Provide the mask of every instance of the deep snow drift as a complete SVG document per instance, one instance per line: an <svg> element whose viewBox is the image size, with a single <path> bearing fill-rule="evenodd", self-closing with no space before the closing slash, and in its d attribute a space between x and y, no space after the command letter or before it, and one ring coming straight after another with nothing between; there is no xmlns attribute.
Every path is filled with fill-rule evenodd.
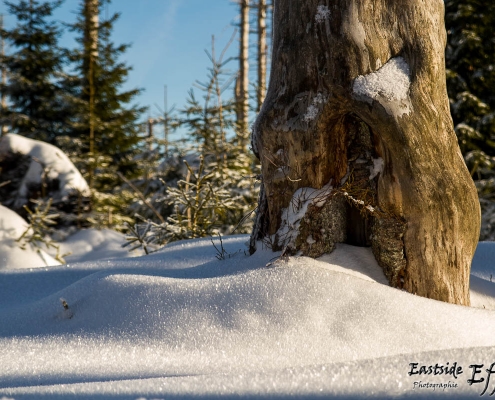
<svg viewBox="0 0 495 400"><path fill-rule="evenodd" d="M271 251L259 251L250 258L244 253L246 236L224 238L224 246L231 256L219 261L209 238L175 243L150 256L85 262L31 270L9 270L0 272L0 395L16 398L184 398L200 396L311 397L338 395L381 398L399 395L427 398L435 395L479 397L485 384L467 385L472 373L471 364L483 364L486 370L495 360L495 311L483 309L493 307L495 283L490 282L495 256L495 243L480 243L473 265L473 304L481 309L456 306L422 298L388 287L380 270L368 249L339 245L336 251L317 260L301 257L277 260ZM447 363L461 365L463 372L455 378L451 375L408 375L410 364L431 365ZM418 381L457 386L445 389L419 388ZM70 308L64 309L61 298Z"/></svg>

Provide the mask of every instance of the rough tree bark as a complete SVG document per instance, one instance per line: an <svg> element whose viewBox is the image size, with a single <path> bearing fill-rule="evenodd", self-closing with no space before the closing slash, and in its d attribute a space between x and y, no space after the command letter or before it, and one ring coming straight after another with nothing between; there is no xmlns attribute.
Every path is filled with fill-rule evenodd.
<svg viewBox="0 0 495 400"><path fill-rule="evenodd" d="M6 94L4 90L1 90L0 101L1 113L4 114L7 107ZM6 85L7 79L7 72L6 68L2 64L1 69L1 83L3 86ZM5 55L4 37L0 34L0 56L2 60ZM8 131L8 127L6 123L2 122L0 129L0 137L6 135ZM0 15L0 32L4 31L3 30L3 14Z"/></svg>
<svg viewBox="0 0 495 400"><path fill-rule="evenodd" d="M271 77L266 98L253 129L252 146L262 165L263 182L256 223L251 240L251 252L255 251L256 240L263 239L287 254L299 252L314 257L333 250L335 243L343 242L358 245L371 245L374 255L392 285L418 295L468 306L470 265L479 234L480 212L476 190L462 158L453 129L445 83L444 50L446 37L443 0L325 0L275 0L274 35Z"/></svg>
<svg viewBox="0 0 495 400"><path fill-rule="evenodd" d="M266 20L266 11L267 9L266 0L258 0L258 13L257 24L258 26L257 31L258 35L257 48L258 59L257 68L258 79L257 92L257 111L259 112L260 109L265 97L266 87L266 75L267 53L267 43Z"/></svg>
<svg viewBox="0 0 495 400"><path fill-rule="evenodd" d="M249 114L249 65L248 61L249 51L249 0L240 0L240 15L241 19L240 26L239 68L239 76L237 81L236 98L238 105L238 121L240 134L239 141L241 146L245 147L249 139L248 131L249 121L248 122Z"/></svg>
<svg viewBox="0 0 495 400"><path fill-rule="evenodd" d="M86 61L85 62L85 67L87 79L87 89L89 100L88 104L89 134L89 149L90 157L96 160L95 148L95 118L94 114L95 108L95 83L94 81L95 67L98 57L98 39L99 17L99 0L84 0L84 17L85 21L84 36L84 47ZM91 189L93 188L94 174L96 167L96 161L88 163L88 184Z"/></svg>

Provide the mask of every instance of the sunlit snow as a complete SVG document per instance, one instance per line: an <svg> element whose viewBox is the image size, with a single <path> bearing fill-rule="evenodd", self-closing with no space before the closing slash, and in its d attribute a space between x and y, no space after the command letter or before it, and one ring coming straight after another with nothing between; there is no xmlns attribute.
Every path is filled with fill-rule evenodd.
<svg viewBox="0 0 495 400"><path fill-rule="evenodd" d="M434 393L432 389L415 389L414 382L457 383L459 387L436 391L449 396L460 395L478 397L484 387L467 384L472 363L484 364L486 369L495 359L495 311L487 310L494 307L495 283L491 282L494 269L495 243L480 243L473 266L472 307L461 307L423 298L389 287L369 248L338 245L335 251L316 260L302 256L276 260L277 254L258 245L259 250L250 258L246 253L246 235L222 238L228 255L221 261L209 238L173 243L155 253L144 257L102 259L32 270L11 268L0 272L0 396L18 399L56 398L113 399L154 399L220 397L326 398L336 396L357 398L402 396L428 398ZM465 372L456 379L451 376L409 375L410 363L428 364L457 362ZM94 258L111 256L110 249L94 231L85 231L72 245L81 248L86 240ZM62 298L69 308L64 310Z"/></svg>
<svg viewBox="0 0 495 400"><path fill-rule="evenodd" d="M28 190L28 185L34 183L40 183L43 175L43 168L46 172L46 177L53 180L58 179L60 184L59 193L62 198L68 194L71 190L76 190L83 194L88 194L89 188L85 180L80 173L65 154L59 149L47 143L31 139L15 134L7 134L0 139L0 156L4 156L8 153L18 153L30 156L31 160L28 169L23 178L22 183L19 189L18 197L22 198L27 196Z"/></svg>
<svg viewBox="0 0 495 400"><path fill-rule="evenodd" d="M40 249L28 244L25 249L21 249L20 245L17 241L26 230L28 226L27 222L21 217L13 211L1 205L0 206L0 270L43 267L49 265L56 265L60 263L53 258L42 248Z"/></svg>
<svg viewBox="0 0 495 400"><path fill-rule="evenodd" d="M410 68L406 61L403 57L397 57L391 59L377 71L366 75L360 75L354 80L353 87L354 96L358 99L371 104L377 100L390 114L399 116L410 111L409 90L411 82L410 79Z"/></svg>

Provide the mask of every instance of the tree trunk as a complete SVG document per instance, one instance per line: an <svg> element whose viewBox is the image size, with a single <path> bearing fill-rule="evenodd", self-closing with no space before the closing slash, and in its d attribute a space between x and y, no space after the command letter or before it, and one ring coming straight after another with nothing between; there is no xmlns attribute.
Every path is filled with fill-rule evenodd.
<svg viewBox="0 0 495 400"><path fill-rule="evenodd" d="M267 43L266 20L266 8L267 10L266 0L258 0L258 40L257 44L258 62L258 72L257 99L257 111L259 112L260 109L265 97L266 87L266 76L267 54Z"/></svg>
<svg viewBox="0 0 495 400"><path fill-rule="evenodd" d="M0 55L2 60L1 69L1 83L3 88L5 87L7 80L7 71L3 63L3 58L5 55L4 37L1 34L0 41ZM6 114L7 107L6 94L4 89L2 89L1 94L0 103L2 117ZM8 131L8 127L4 120L0 127L0 137L6 135ZM0 31L3 31L4 26L3 21L3 14L0 14Z"/></svg>
<svg viewBox="0 0 495 400"><path fill-rule="evenodd" d="M480 212L476 189L463 161L453 129L445 83L444 50L446 37L443 0L375 0L338 0L321 4L321 0L275 0L272 68L267 97L253 129L252 146L262 165L263 184L255 227L252 234L251 251L255 251L255 240L263 239L287 254L299 252L315 257L332 250L338 242L372 246L374 255L392 285L418 295L468 306L470 265L479 234Z"/></svg>
<svg viewBox="0 0 495 400"><path fill-rule="evenodd" d="M238 86L237 95L237 101L239 110L238 115L238 121L240 134L239 141L240 145L244 148L248 140L248 128L249 124L248 119L249 115L249 95L248 91L249 83L249 65L248 61L249 43L249 0L240 0L240 12L241 16L240 31L239 77L237 82Z"/></svg>
<svg viewBox="0 0 495 400"><path fill-rule="evenodd" d="M98 39L99 17L99 0L85 0L84 6L85 20L85 49L87 61L87 75L89 102L88 106L89 132L89 156L91 160L88 166L88 184L91 190L93 188L94 172L97 167L97 157L95 153L95 84L94 79L95 71L95 67L98 57Z"/></svg>

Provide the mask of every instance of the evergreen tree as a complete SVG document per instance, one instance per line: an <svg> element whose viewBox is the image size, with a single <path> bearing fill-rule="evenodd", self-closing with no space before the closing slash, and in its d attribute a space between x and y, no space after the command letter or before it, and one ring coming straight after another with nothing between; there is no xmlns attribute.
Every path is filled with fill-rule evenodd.
<svg viewBox="0 0 495 400"><path fill-rule="evenodd" d="M110 0L81 0L77 21L69 27L77 36L79 48L69 53L69 59L72 63L73 71L65 81L65 87L70 96L69 106L75 113L70 122L70 133L58 144L74 157L76 164L88 181L93 193L92 207L94 216L90 222L98 226L109 225L115 228L123 228L122 223L132 221L126 215L128 205L134 197L131 191L122 190L120 175L132 177L140 173L136 157L140 140L138 119L145 109L131 103L140 92L140 88L123 92L122 87L125 83L131 68L118 59L127 50L128 45L115 45L111 39L113 27L119 17L117 13L105 20L99 21L98 15L102 5L109 4Z"/></svg>
<svg viewBox="0 0 495 400"><path fill-rule="evenodd" d="M140 89L121 91L131 68L118 59L127 50L128 44L116 45L110 40L113 27L120 14L116 13L108 19L95 24L95 20L88 12L88 3L95 3L101 6L111 1L82 0L80 8L78 21L70 27L79 35L77 39L81 47L71 53L70 58L74 65L76 74L72 76L66 81L68 89L76 99L72 106L77 109L77 117L72 121L70 137L80 138L83 154L87 155L86 173L94 169L94 176L89 176L90 181L94 180L93 188L100 190L115 184L115 174L107 174L109 166L118 164L117 170L127 176L137 173L137 167L134 157L137 145L140 141L138 119L145 109L131 103L140 92ZM97 33L96 50L88 38L93 30Z"/></svg>
<svg viewBox="0 0 495 400"><path fill-rule="evenodd" d="M187 155L183 153L178 165L170 165L170 172L177 172L176 179L164 180L160 198L153 201L162 205L161 209L169 213L158 221L149 212L142 222L130 227L129 245L142 246L146 251L171 241L197 237L250 232L252 227L251 215L257 195L257 188L254 181L251 177L253 160L239 140L239 126L236 122L236 99L225 99L221 96L230 88L235 79L225 68L231 59L224 60L225 48L217 59L213 41L211 53L207 52L211 65L206 82L195 82L203 94L201 102L191 89L187 105L181 112L183 116L179 124L187 130L190 148Z"/></svg>
<svg viewBox="0 0 495 400"><path fill-rule="evenodd" d="M495 174L495 28L495 3L478 0L447 0L445 4L446 8L447 44L446 56L447 80L448 92L451 104L451 111L460 146L466 162L480 190L481 195L493 192L495 187L493 178Z"/></svg>
<svg viewBox="0 0 495 400"><path fill-rule="evenodd" d="M445 2L446 10L447 44L446 56L447 76L447 85L451 106L451 112L462 153L478 188L482 213L480 240L495 240L495 73L495 3L476 0L449 0Z"/></svg>
<svg viewBox="0 0 495 400"><path fill-rule="evenodd" d="M58 46L58 40L61 33L55 22L49 20L54 10L61 4L62 0L42 2L35 0L22 0L18 2L5 2L10 13L18 19L15 27L9 30L2 30L2 36L13 50L12 54L3 56L2 63L9 76L8 82L2 88L2 92L8 96L10 105L1 112L2 124L10 125L12 131L28 137L53 143L57 135L63 133L67 116L62 105L62 100L64 96L58 83L64 62L64 58L61 50Z"/></svg>
<svg viewBox="0 0 495 400"><path fill-rule="evenodd" d="M228 201L223 202L222 211L215 210L211 215L216 215L215 219L210 220L210 232L232 233L236 227L251 210L256 196L253 180L249 178L252 174L253 158L246 153L245 144L243 140L243 127L236 122L236 99L226 99L222 97L235 79L225 68L231 59L224 60L225 48L219 58L216 57L213 40L211 54L206 52L212 64L209 70L208 79L205 83L197 82L197 86L203 91L203 106L191 90L186 108L182 111L184 115L183 124L198 147L194 150L204 158L204 170L215 193L228 193ZM238 226L236 232L247 232L251 229L250 221L243 221L242 226ZM178 193L170 191L172 201Z"/></svg>

